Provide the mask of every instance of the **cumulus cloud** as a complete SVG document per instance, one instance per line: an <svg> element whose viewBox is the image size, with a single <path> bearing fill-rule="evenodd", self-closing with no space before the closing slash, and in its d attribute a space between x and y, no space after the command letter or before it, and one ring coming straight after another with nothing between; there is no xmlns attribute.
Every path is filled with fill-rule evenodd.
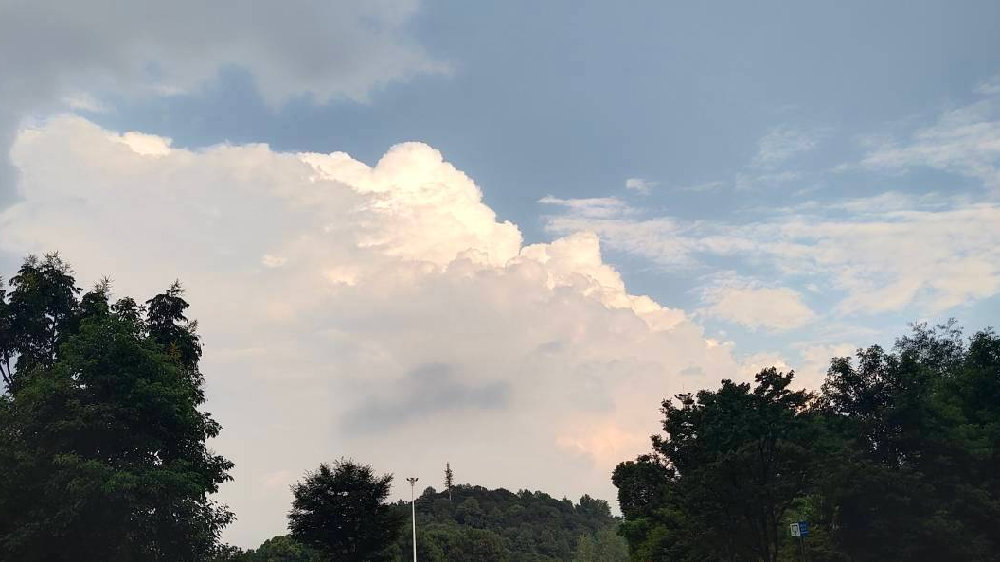
<svg viewBox="0 0 1000 562"><path fill-rule="evenodd" d="M285 482L322 461L342 455L356 456L381 470L433 479L448 459L459 479L509 487L539 487L557 495L615 497L607 475L615 463L648 448L648 435L658 428L658 400L679 391L705 387L740 373L729 346L710 341L685 312L628 292L618 272L602 260L597 236L584 232L525 247L517 226L499 220L483 201L479 187L432 148L415 142L394 146L372 167L343 154L282 153L263 145L221 145L199 150L176 149L164 138L107 131L79 117L63 116L22 132L11 153L20 173L20 201L0 214L0 251L13 255L58 249L73 263L82 284L111 273L121 294L150 295L178 276L185 283L206 344L207 406L226 428L214 446L237 463L235 479L222 493L240 517L226 538L244 546L283 531L289 498Z"/></svg>
<svg viewBox="0 0 1000 562"><path fill-rule="evenodd" d="M48 110L63 103L93 112L105 109L96 96L105 93L166 95L192 91L216 75L221 67L232 65L249 71L263 97L274 105L300 95L322 102L340 97L363 101L373 88L418 74L443 72L448 69L408 38L407 25L418 7L416 0L382 0L375 2L296 0L247 4L234 0L203 2L180 0L168 2L115 2L110 0L37 2L0 0L0 77L0 155L5 155L18 123L25 114ZM9 169L7 180L0 188L12 185Z"/></svg>
<svg viewBox="0 0 1000 562"><path fill-rule="evenodd" d="M772 264L779 273L794 274L842 297L836 308L842 314L865 314L899 310L915 304L922 311L937 312L1000 293L1000 204L970 202L908 199L908 206L896 201L897 208L882 212L884 196L850 201L830 207L783 209L756 222L687 221L671 217L644 218L622 217L603 219L568 212L548 219L547 228L552 233L595 232L611 248L648 258L668 268L696 268L715 256Z"/></svg>

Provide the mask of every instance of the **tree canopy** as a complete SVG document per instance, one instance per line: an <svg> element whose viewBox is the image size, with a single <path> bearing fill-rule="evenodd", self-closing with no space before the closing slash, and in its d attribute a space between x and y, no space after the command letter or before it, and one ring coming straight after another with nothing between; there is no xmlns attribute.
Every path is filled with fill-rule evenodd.
<svg viewBox="0 0 1000 562"><path fill-rule="evenodd" d="M69 267L53 254L41 260L30 256L10 282L11 290L0 298L0 350L5 388L0 401L0 466L5 477L0 482L0 558L14 560L201 560L215 553L222 528L233 519L230 512L207 498L227 479L232 463L208 450L205 441L219 434L221 427L209 415L198 410L204 399L198 363L200 348L193 324L185 321L182 312L188 307L178 284L150 301L172 299L175 314L167 317L126 297L112 303L107 281L81 296Z"/></svg>
<svg viewBox="0 0 1000 562"><path fill-rule="evenodd" d="M710 560L779 560L801 547L812 560L1000 560L1000 472L1000 338L991 330L980 331L967 340L953 324L933 328L918 324L889 351L875 345L858 351L855 360L834 357L820 395L789 391L794 376L767 368L757 375L754 387L725 380L719 390L679 396L663 404L665 435L653 436L653 452L617 466L613 478L625 520L621 528L635 559ZM788 524L801 520L810 521L810 536L797 546L788 535Z"/></svg>
<svg viewBox="0 0 1000 562"><path fill-rule="evenodd" d="M321 464L318 469L307 474L304 480L293 486L293 504L289 516L289 528L294 539L334 560L363 561L387 559L389 547L398 536L403 522L403 515L385 503L391 489L392 474L377 476L371 467L344 458L331 464Z"/></svg>
<svg viewBox="0 0 1000 562"><path fill-rule="evenodd" d="M492 490L481 486L453 483L451 500L447 491L438 492L429 486L416 501L418 559L432 561L488 560L533 561L573 560L581 540L591 542L583 547L586 553L596 552L598 548L624 556L627 551L624 542L618 537L609 538L606 531L615 529L618 521L611 515L609 503L584 495L576 504L566 499L559 500L539 491L522 490L516 493L501 488ZM402 533L397 541L396 551L402 558L413 549L409 533ZM399 502L394 506L409 519L409 502Z"/></svg>

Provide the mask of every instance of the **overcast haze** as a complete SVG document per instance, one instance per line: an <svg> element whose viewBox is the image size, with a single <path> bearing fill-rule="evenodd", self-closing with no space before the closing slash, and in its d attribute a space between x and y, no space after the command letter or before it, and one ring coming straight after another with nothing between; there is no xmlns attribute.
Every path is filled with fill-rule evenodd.
<svg viewBox="0 0 1000 562"><path fill-rule="evenodd" d="M6 277L26 254L60 250L84 287L110 274L116 293L146 298L181 278L204 340L208 409L225 429L213 446L237 465L220 496L238 515L224 538L245 547L284 532L290 484L319 462L349 455L397 476L396 498L407 475L440 488L446 461L459 482L615 499L609 473L616 463L644 451L658 426L660 399L775 365L800 372L799 385L818 388L830 357L904 332L907 322L956 319L972 330L993 323L1000 309L1000 2L840 2L821 7L792 2L719 3L429 2L383 0L376 2L30 2L0 0L0 147L6 156L0 164L0 264Z"/></svg>

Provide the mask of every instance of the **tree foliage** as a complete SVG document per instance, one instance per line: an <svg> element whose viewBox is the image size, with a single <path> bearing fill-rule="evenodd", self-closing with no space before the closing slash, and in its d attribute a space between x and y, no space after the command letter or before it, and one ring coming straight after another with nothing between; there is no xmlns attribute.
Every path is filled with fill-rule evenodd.
<svg viewBox="0 0 1000 562"><path fill-rule="evenodd" d="M196 356L185 360L177 351L179 343L199 345L194 327L179 317L164 321L126 297L111 304L109 286L104 281L80 298L70 269L54 254L42 260L29 257L10 283L12 289L4 299L1 349L5 386L0 402L0 463L5 477L0 481L0 560L201 560L215 553L221 529L232 520L231 512L207 499L228 476L232 463L208 450L204 442L220 433L220 425L197 408L205 400ZM179 311L187 308L178 284L169 291ZM172 338L158 338L156 323L173 331Z"/></svg>
<svg viewBox="0 0 1000 562"><path fill-rule="evenodd" d="M363 561L384 559L389 556L388 549L399 535L404 518L398 511L385 503L391 489L392 475L377 476L371 467L344 458L331 464L321 464L318 469L307 474L304 480L293 486L293 505L288 517L292 538L334 560Z"/></svg>
<svg viewBox="0 0 1000 562"><path fill-rule="evenodd" d="M617 520L612 516L607 502L583 496L577 505L567 499L557 500L542 492L521 491L516 493L503 489L490 490L481 486L454 484L451 502L446 492L439 493L433 488L427 488L416 502L418 559L430 561L459 561L472 560L495 561L540 561L573 560L580 540L585 538L613 550L614 540L609 546L601 533L616 528ZM398 558L403 560L412 549L410 533L402 533L394 550ZM399 502L394 507L409 518L409 502ZM621 549L625 545L618 541L617 546Z"/></svg>
<svg viewBox="0 0 1000 562"><path fill-rule="evenodd" d="M1000 472L1000 338L991 330L980 331L966 341L953 323L935 328L919 325L888 352L877 345L858 351L855 360L834 357L819 397L788 390L793 378L769 368L757 375L755 388L725 380L719 390L679 396L679 406L667 400L663 406L665 436L653 437L653 453L619 465L613 474L625 520L619 532L628 539L634 559L716 560L775 560L795 556L795 545L785 531L790 521L810 520L810 537L801 544L811 560L1000 560Z"/></svg>

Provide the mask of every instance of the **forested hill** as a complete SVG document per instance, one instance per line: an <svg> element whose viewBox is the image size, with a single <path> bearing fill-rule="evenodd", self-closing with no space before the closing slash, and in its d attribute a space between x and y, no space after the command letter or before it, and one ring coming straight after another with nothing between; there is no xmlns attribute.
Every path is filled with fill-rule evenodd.
<svg viewBox="0 0 1000 562"><path fill-rule="evenodd" d="M563 561L592 562L626 562L628 558L627 542L615 533L619 521L611 515L608 503L585 495L576 504L566 499L558 500L542 492L521 491L514 493L504 489L491 490L481 486L458 484L452 487L450 500L447 491L438 492L433 488L426 488L416 502L418 559L422 561L487 562L501 561L518 562ZM321 562L325 558L286 535L267 540L257 549L235 555L228 559L240 562ZM412 559L411 508L409 500L389 504L402 524L397 542L383 554L390 560L406 561Z"/></svg>
<svg viewBox="0 0 1000 562"><path fill-rule="evenodd" d="M438 492L432 487L426 488L416 502L418 534L418 559L427 561L446 560L513 560L519 561L590 560L612 561L628 559L626 544L614 533L618 522L611 514L608 502L584 495L577 504L567 499L558 500L542 492L522 490L515 493L502 488L493 490L478 486L460 484L452 487L450 500L447 491ZM401 558L407 558L412 549L411 534L405 531L398 542ZM393 504L404 514L409 525L410 503L406 501Z"/></svg>

